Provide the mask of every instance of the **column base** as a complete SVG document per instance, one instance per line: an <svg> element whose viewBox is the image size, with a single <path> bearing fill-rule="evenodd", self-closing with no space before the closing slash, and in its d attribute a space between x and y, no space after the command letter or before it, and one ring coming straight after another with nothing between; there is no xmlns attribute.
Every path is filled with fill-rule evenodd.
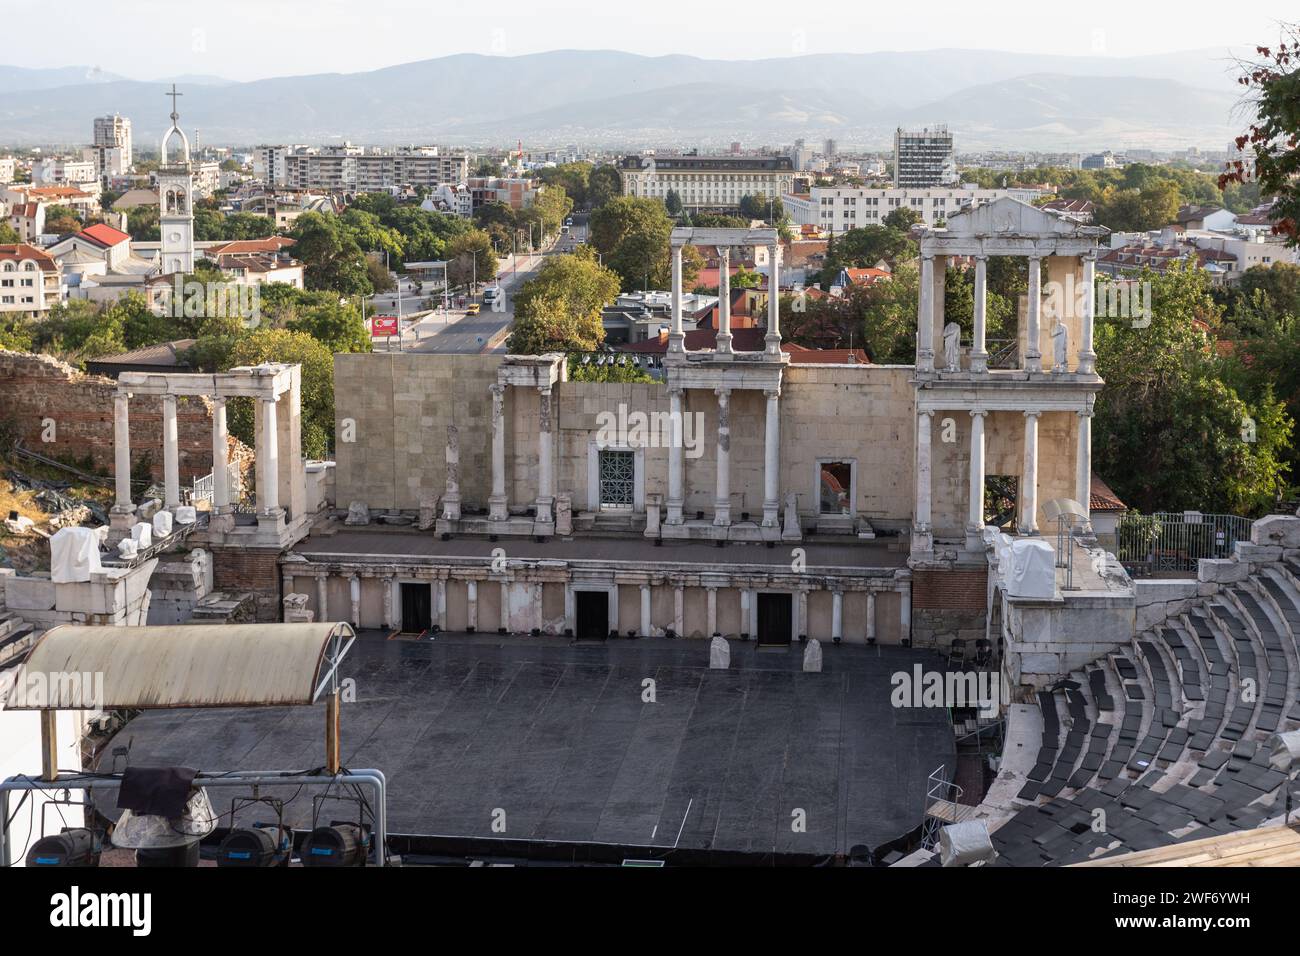
<svg viewBox="0 0 1300 956"><path fill-rule="evenodd" d="M1096 354L1092 352L1079 354L1077 366L1076 370L1077 374L1090 375L1095 373L1095 368Z"/></svg>
<svg viewBox="0 0 1300 956"><path fill-rule="evenodd" d="M491 496L489 499L489 520L494 521L503 521L507 520L509 516L507 499L503 496Z"/></svg>
<svg viewBox="0 0 1300 956"><path fill-rule="evenodd" d="M733 337L731 333L719 333L716 337L716 345L715 349L718 358L732 359L733 355L732 343Z"/></svg>
<svg viewBox="0 0 1300 956"><path fill-rule="evenodd" d="M1025 357L1024 366L1025 371L1033 373L1040 373L1043 371L1041 354L1027 353Z"/></svg>
<svg viewBox="0 0 1300 956"><path fill-rule="evenodd" d="M928 526L921 526L913 529L911 539L911 554L932 554L934 547L933 530Z"/></svg>
<svg viewBox="0 0 1300 956"><path fill-rule="evenodd" d="M714 527L725 527L730 526L731 522L730 507L729 505L715 505L713 523Z"/></svg>
<svg viewBox="0 0 1300 956"><path fill-rule="evenodd" d="M129 532L131 528L136 522L136 507L133 503L129 505L114 505L110 511L110 529L116 531L124 531Z"/></svg>
<svg viewBox="0 0 1300 956"><path fill-rule="evenodd" d="M683 522L683 503L670 501L667 505L667 514L665 524L672 525L681 525Z"/></svg>
<svg viewBox="0 0 1300 956"><path fill-rule="evenodd" d="M768 333L764 338L765 344L765 352L769 355L781 355L781 344L782 340L779 334Z"/></svg>
<svg viewBox="0 0 1300 956"><path fill-rule="evenodd" d="M779 504L775 502L770 504L765 502L762 523L762 527L769 528L779 528L781 525Z"/></svg>
<svg viewBox="0 0 1300 956"><path fill-rule="evenodd" d="M920 349L917 354L916 371L930 373L934 372L934 353L932 349Z"/></svg>
<svg viewBox="0 0 1300 956"><path fill-rule="evenodd" d="M982 527L968 526L966 530L966 550L972 552L977 552L981 553L985 551L985 546Z"/></svg>
<svg viewBox="0 0 1300 956"><path fill-rule="evenodd" d="M442 519L452 521L459 521L461 516L461 504L459 494L453 495L446 495L443 499L443 508Z"/></svg>
<svg viewBox="0 0 1300 956"><path fill-rule="evenodd" d="M983 353L971 353L969 364L969 371L975 374L985 374L989 371L987 362L988 358L988 352Z"/></svg>

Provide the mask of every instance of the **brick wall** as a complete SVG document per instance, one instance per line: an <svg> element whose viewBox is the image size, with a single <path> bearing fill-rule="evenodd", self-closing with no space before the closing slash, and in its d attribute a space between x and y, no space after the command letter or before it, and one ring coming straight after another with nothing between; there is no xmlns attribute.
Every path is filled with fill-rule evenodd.
<svg viewBox="0 0 1300 956"><path fill-rule="evenodd" d="M916 568L913 572L912 609L933 609L984 612L987 602L987 568L945 570Z"/></svg>
<svg viewBox="0 0 1300 956"><path fill-rule="evenodd" d="M215 590L231 594L252 593L256 604L256 620L264 622L279 621L281 616L280 591L279 550L241 548L213 549L213 582Z"/></svg>
<svg viewBox="0 0 1300 956"><path fill-rule="evenodd" d="M112 475L114 463L113 432L113 401L117 384L108 377L87 375L50 356L0 350L0 426L8 427L29 449L60 460L82 461L89 455L96 468ZM184 484L211 472L211 411L205 398L179 398L177 406L180 481ZM141 396L131 399L129 414L133 465L148 453L154 480L163 481L162 426L161 399ZM45 420L53 421L52 441L42 440L51 434Z"/></svg>

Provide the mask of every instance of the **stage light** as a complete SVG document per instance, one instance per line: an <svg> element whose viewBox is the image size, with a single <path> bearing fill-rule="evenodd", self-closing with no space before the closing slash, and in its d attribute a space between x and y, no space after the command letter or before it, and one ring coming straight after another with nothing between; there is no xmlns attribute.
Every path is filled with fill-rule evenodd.
<svg viewBox="0 0 1300 956"><path fill-rule="evenodd" d="M218 867L270 867L287 865L291 848L288 835L277 826L255 826L232 830L225 838L219 847L217 861Z"/></svg>
<svg viewBox="0 0 1300 956"><path fill-rule="evenodd" d="M352 823L336 823L332 825L314 829L304 842L301 853L302 865L308 867L346 867L365 866L370 841L368 828Z"/></svg>
<svg viewBox="0 0 1300 956"><path fill-rule="evenodd" d="M82 868L99 866L99 848L93 832L86 828L69 828L56 835L44 837L36 841L27 854L26 862L29 867L67 867Z"/></svg>

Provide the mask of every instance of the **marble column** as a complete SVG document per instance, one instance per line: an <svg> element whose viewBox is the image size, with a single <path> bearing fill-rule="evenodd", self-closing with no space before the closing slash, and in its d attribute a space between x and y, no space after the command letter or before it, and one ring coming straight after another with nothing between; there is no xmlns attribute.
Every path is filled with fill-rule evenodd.
<svg viewBox="0 0 1300 956"><path fill-rule="evenodd" d="M718 331L716 345L716 351L721 354L730 354L732 350L730 284L730 250L724 247L719 252L719 304Z"/></svg>
<svg viewBox="0 0 1300 956"><path fill-rule="evenodd" d="M452 521L459 521L461 516L461 499L459 489L459 431L457 425L447 425L446 433L445 470L445 491L443 501L443 518Z"/></svg>
<svg viewBox="0 0 1300 956"><path fill-rule="evenodd" d="M986 342L987 300L987 271L988 255L976 255L975 261L973 324L973 341L970 356L970 370L974 373L983 373L988 372Z"/></svg>
<svg viewBox="0 0 1300 956"><path fill-rule="evenodd" d="M396 621L394 613L394 603L393 594L395 582L393 577L384 577L382 581L383 592L382 600L384 627L391 630L396 627Z"/></svg>
<svg viewBox="0 0 1300 956"><path fill-rule="evenodd" d="M730 511L731 494L730 489L730 461L729 388L719 388L714 390L718 401L718 417L716 459L716 490L713 525L721 527L729 526L731 522Z"/></svg>
<svg viewBox="0 0 1300 956"><path fill-rule="evenodd" d="M1026 352L1022 367L1029 372L1042 372L1042 356L1040 348L1042 304L1041 283L1041 257L1029 257L1028 264L1027 322Z"/></svg>
<svg viewBox="0 0 1300 956"><path fill-rule="evenodd" d="M316 579L317 600L316 601L316 621L320 622L329 621L328 610L328 576L325 574L319 574Z"/></svg>
<svg viewBox="0 0 1300 956"><path fill-rule="evenodd" d="M899 590L900 598L900 621L901 639L910 641L911 635L911 588L910 583Z"/></svg>
<svg viewBox="0 0 1300 956"><path fill-rule="evenodd" d="M923 410L917 414L915 480L916 484L912 552L927 552L933 549L931 501L932 493L931 437L933 410Z"/></svg>
<svg viewBox="0 0 1300 956"><path fill-rule="evenodd" d="M832 592L832 613L831 636L832 640L837 641L841 640L843 636L843 591L836 590Z"/></svg>
<svg viewBox="0 0 1300 956"><path fill-rule="evenodd" d="M1078 421L1077 436L1077 463L1075 489L1075 498L1089 516L1084 519L1084 533L1091 533L1092 529L1090 518L1091 454L1091 427L1092 409L1076 412Z"/></svg>
<svg viewBox="0 0 1300 956"><path fill-rule="evenodd" d="M497 521L508 519L508 506L505 488L505 438L504 397L506 386L499 383L488 386L492 396L492 490L489 499L490 520Z"/></svg>
<svg viewBox="0 0 1300 956"><path fill-rule="evenodd" d="M474 633L478 627L478 583L474 578L466 581L467 595L467 630Z"/></svg>
<svg viewBox="0 0 1300 956"><path fill-rule="evenodd" d="M684 482L683 433L683 388L669 388L671 426L673 431L669 447L669 469L666 525L681 525L683 521L683 486Z"/></svg>
<svg viewBox="0 0 1300 956"><path fill-rule="evenodd" d="M1094 374L1096 355L1093 349L1093 342L1096 308L1095 268L1096 264L1096 254L1092 253L1082 257L1082 273L1083 295L1080 339L1076 370L1078 374Z"/></svg>
<svg viewBox="0 0 1300 956"><path fill-rule="evenodd" d="M130 394L119 390L114 397L114 459L115 503L112 510L114 514L130 516L135 510L131 486L131 469L129 415Z"/></svg>
<svg viewBox="0 0 1300 956"><path fill-rule="evenodd" d="M682 308L682 246L673 244L671 252L671 293L672 307L671 324L668 339L668 353L684 353L684 338Z"/></svg>
<svg viewBox="0 0 1300 956"><path fill-rule="evenodd" d="M876 639L876 593L873 591L868 591L866 596L867 600L865 637L870 641Z"/></svg>
<svg viewBox="0 0 1300 956"><path fill-rule="evenodd" d="M261 453L256 464L259 496L258 511L263 514L272 515L279 512L279 463L277 417L276 403L274 399L262 399L260 402L262 418L262 444Z"/></svg>
<svg viewBox="0 0 1300 956"><path fill-rule="evenodd" d="M674 586L674 630L678 637L685 637L684 626L684 588L681 584Z"/></svg>
<svg viewBox="0 0 1300 956"><path fill-rule="evenodd" d="M947 269L950 257L943 255L935 255L932 279L933 285L931 300L932 313L931 322L931 327L935 336L942 341L944 327L946 323L946 281Z"/></svg>
<svg viewBox="0 0 1300 956"><path fill-rule="evenodd" d="M740 589L740 615L739 628L740 632L753 637L755 632L751 614L751 608L754 603L753 593L748 589Z"/></svg>
<svg viewBox="0 0 1300 956"><path fill-rule="evenodd" d="M360 580L357 574L352 574L349 578L350 621L354 628L360 628L361 585Z"/></svg>
<svg viewBox="0 0 1300 956"><path fill-rule="evenodd" d="M164 504L166 508L173 509L180 504L178 431L177 420L177 396L165 393L162 398L163 450L164 472Z"/></svg>
<svg viewBox="0 0 1300 956"><path fill-rule="evenodd" d="M719 633L717 623L717 587L709 587L706 589L707 597L707 621L708 635L712 636Z"/></svg>
<svg viewBox="0 0 1300 956"><path fill-rule="evenodd" d="M436 602L434 606L434 621L442 631L446 631L448 626L447 619L448 601L447 596L448 580L440 577L436 582Z"/></svg>
<svg viewBox="0 0 1300 956"><path fill-rule="evenodd" d="M225 514L231 511L229 479L227 410L227 398L218 396L213 398L212 417L213 427L212 431L213 489L212 509L214 514Z"/></svg>
<svg viewBox="0 0 1300 956"><path fill-rule="evenodd" d="M918 372L934 372L934 321L933 302L935 263L933 254L922 252L918 300L917 337L916 366Z"/></svg>
<svg viewBox="0 0 1300 956"><path fill-rule="evenodd" d="M778 528L780 523L779 467L780 463L780 436L779 405L780 389L769 389L764 392L767 401L766 412L764 458L764 480L763 527Z"/></svg>
<svg viewBox="0 0 1300 956"><path fill-rule="evenodd" d="M769 247L768 304L768 314L767 331L765 335L765 351L770 356L778 356L781 352L780 314L779 309L780 245L776 244Z"/></svg>
<svg viewBox="0 0 1300 956"><path fill-rule="evenodd" d="M552 387L538 387L539 399L538 443L538 497L536 503L536 513L537 521L543 524L553 523L552 510L554 498L553 431L553 414Z"/></svg>
<svg viewBox="0 0 1300 956"><path fill-rule="evenodd" d="M796 636L801 637L807 637L809 617L808 611L809 599L809 592L806 590L799 590L797 596L797 609Z"/></svg>
<svg viewBox="0 0 1300 956"><path fill-rule="evenodd" d="M983 550L984 506L985 464L985 421L987 412L976 408L970 412L971 420L971 440L968 497L967 546L969 550Z"/></svg>
<svg viewBox="0 0 1300 956"><path fill-rule="evenodd" d="M640 584L640 636L651 636L651 587L647 584Z"/></svg>
<svg viewBox="0 0 1300 956"><path fill-rule="evenodd" d="M500 582L500 601L499 624L499 632L503 634L508 633L510 620L509 611L509 583L504 580Z"/></svg>
<svg viewBox="0 0 1300 956"><path fill-rule="evenodd" d="M1020 491L1020 533L1034 535L1038 534L1037 517L1038 443L1039 410L1024 411L1025 423L1023 470Z"/></svg>

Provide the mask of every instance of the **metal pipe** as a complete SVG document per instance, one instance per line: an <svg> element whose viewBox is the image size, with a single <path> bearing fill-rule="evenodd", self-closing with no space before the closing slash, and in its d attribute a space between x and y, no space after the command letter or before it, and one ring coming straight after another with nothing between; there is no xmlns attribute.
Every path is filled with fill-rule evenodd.
<svg viewBox="0 0 1300 956"><path fill-rule="evenodd" d="M211 787L290 786L332 786L349 784L367 786L373 792L374 802L371 808L374 826L374 865L384 867L387 841L386 778L379 769L362 769L334 775L295 774L272 771L233 771L226 773L201 772L194 777L194 786ZM122 775L104 776L81 774L66 774L47 781L24 776L11 777L0 783L0 868L11 867L11 844L8 838L9 796L10 791L41 791L105 789L120 789Z"/></svg>
<svg viewBox="0 0 1300 956"><path fill-rule="evenodd" d="M40 711L41 744L42 762L42 779L49 781L55 780L58 774L57 733L57 711L49 708Z"/></svg>

